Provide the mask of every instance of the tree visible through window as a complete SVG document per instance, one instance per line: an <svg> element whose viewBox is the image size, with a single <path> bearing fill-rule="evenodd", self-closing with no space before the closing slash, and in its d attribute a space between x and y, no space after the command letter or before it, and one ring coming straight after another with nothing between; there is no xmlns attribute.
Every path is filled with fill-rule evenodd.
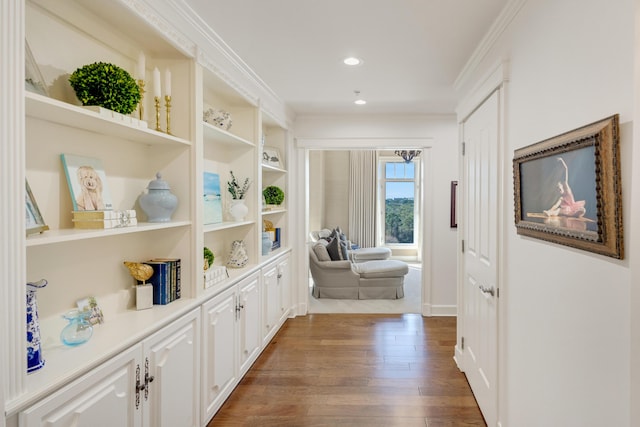
<svg viewBox="0 0 640 427"><path fill-rule="evenodd" d="M416 242L414 230L416 214L415 213L416 185L415 181L416 171L416 165L412 162L407 163L400 161L384 161L384 204L385 244L415 244Z"/></svg>

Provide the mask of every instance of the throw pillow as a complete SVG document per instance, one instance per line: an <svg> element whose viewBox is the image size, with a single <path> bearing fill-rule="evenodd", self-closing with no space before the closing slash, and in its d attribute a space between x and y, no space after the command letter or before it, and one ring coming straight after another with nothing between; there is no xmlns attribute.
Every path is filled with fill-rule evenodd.
<svg viewBox="0 0 640 427"><path fill-rule="evenodd" d="M313 250L315 254L319 261L331 261L331 258L327 250L326 245L325 245L321 243L317 243L313 246Z"/></svg>
<svg viewBox="0 0 640 427"><path fill-rule="evenodd" d="M326 247L328 253L332 261L342 260L346 259L344 256L341 243L339 238L333 238Z"/></svg>
<svg viewBox="0 0 640 427"><path fill-rule="evenodd" d="M344 260L348 260L349 259L348 250L348 243L345 241L340 240L340 245L342 257Z"/></svg>

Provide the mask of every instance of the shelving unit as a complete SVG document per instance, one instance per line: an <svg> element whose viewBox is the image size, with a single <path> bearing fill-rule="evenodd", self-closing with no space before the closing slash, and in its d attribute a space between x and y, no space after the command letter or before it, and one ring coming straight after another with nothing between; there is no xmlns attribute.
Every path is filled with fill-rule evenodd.
<svg viewBox="0 0 640 427"><path fill-rule="evenodd" d="M144 366L143 358L165 353L172 354L170 369L180 370L187 366L191 375L180 376L183 385L174 387L158 379L156 399L190 398L186 409L195 424L205 424L212 411L204 411L204 388L200 390L200 372L209 369L206 350L200 348L201 331L209 320L204 305L226 293L235 295L231 321L241 322L233 329L244 336L249 353L239 352L238 373L241 377L290 313L287 215L286 200L282 207L262 212L262 189L267 185L277 185L287 192L288 173L286 159L289 136L282 119L269 118L262 110L260 100L231 82L202 52L208 50L196 45L173 28L166 16L176 2L160 0L153 7L139 0L67 0L56 2L45 0L24 0L24 11L16 8L16 21L25 20L25 34L13 34L15 38L26 39L42 71L50 96L24 92L24 115L17 119L24 128L24 154L15 171L3 172L14 180L26 177L49 231L17 240L10 249L25 254L19 281L34 281L44 278L49 282L37 295L45 367L26 375L26 360L24 310L13 308L24 302L24 283L14 284L0 316L14 332L1 332L12 350L0 376L6 391L3 395L7 424L13 427L21 415L29 413L27 425L38 425L51 412L45 408L85 409L83 378L98 378L109 383L109 376L118 372L118 385L126 388L116 398L129 402L140 384L133 384L135 367ZM80 106L68 82L68 75L81 66L98 61L114 63L133 74L141 50L146 57L144 110L146 125L130 118L114 118ZM114 209L136 209L138 225L104 230L73 229L71 198L60 156L63 152L102 159ZM181 298L169 304L136 311L134 282L122 261L143 261L159 257L181 259ZM105 323L95 327L92 339L79 347L64 347L58 337L64 323L61 314L75 307L78 300L94 295L105 315ZM149 223L137 200L159 171L179 201L170 222ZM216 255L214 266L223 266L235 240L244 241L249 259L245 268L228 269L228 278L206 289L204 285L202 251L207 245ZM152 69L172 70L171 134L155 130ZM203 172L219 173L223 222L204 225ZM239 180L249 179L252 184L245 198L249 213L242 221L233 221L226 211L231 199L225 188L232 170ZM283 229L281 247L263 257L260 242L264 219ZM227 131L203 121L203 112L209 108L222 109L232 114L233 125ZM149 425L162 416L163 401L155 401L135 416L131 425ZM281 151L282 167L261 164L263 141ZM10 220L20 229L22 208ZM109 412L108 398L94 402ZM164 102L159 127L166 130ZM277 280L266 282L277 266ZM269 311L267 331L262 316ZM181 349L172 353L174 338ZM212 353L224 352L226 343ZM64 406L73 400L78 407ZM129 404L117 408L131 411Z"/></svg>

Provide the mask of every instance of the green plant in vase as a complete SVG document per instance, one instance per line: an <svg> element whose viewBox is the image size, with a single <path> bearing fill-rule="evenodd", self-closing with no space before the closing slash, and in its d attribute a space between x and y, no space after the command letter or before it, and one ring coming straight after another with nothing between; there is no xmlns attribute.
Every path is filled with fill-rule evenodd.
<svg viewBox="0 0 640 427"><path fill-rule="evenodd" d="M101 62L97 62L79 68L70 75L69 82L81 103L86 106L99 106L123 114L129 114L135 110L141 98L139 88L136 82L127 71L113 64Z"/></svg>
<svg viewBox="0 0 640 427"><path fill-rule="evenodd" d="M251 184L249 178L245 179L242 185L239 184L239 182L232 171L230 171L231 181L227 182L228 186L228 190L234 200L244 199L245 196Z"/></svg>

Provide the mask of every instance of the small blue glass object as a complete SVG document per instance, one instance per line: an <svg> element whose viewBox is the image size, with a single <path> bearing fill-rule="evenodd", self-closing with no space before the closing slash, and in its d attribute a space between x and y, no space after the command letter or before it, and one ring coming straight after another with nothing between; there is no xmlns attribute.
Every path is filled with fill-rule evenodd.
<svg viewBox="0 0 640 427"><path fill-rule="evenodd" d="M93 327L89 321L90 311L86 311L72 310L63 315L64 318L69 321L69 324L62 329L61 334L61 341L68 346L76 346L84 343L91 338L93 331Z"/></svg>

